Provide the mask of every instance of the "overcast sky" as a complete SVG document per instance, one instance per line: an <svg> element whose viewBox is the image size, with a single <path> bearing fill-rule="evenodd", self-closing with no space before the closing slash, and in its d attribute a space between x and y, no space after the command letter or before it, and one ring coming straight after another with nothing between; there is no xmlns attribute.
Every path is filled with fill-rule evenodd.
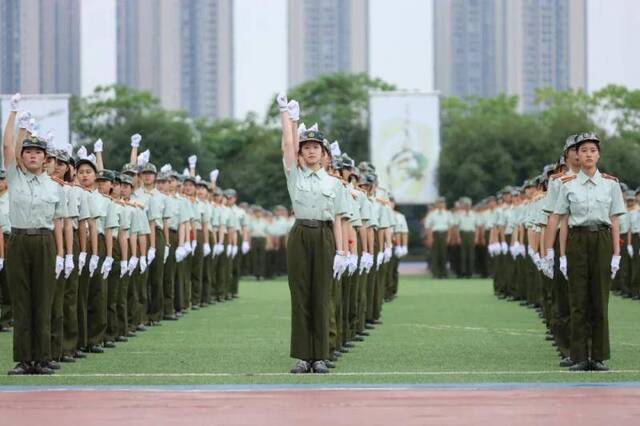
<svg viewBox="0 0 640 426"><path fill-rule="evenodd" d="M274 93L286 88L287 80L287 0L234 0L235 96L235 117L243 117L251 110L263 115ZM370 0L370 72L372 76L380 77L404 89L433 90L432 0ZM640 89L640 58L637 47L640 37L640 0L588 0L588 90L595 90L609 83L616 83ZM116 35L115 0L82 0L82 93L90 93L95 85L116 82L115 39Z"/></svg>

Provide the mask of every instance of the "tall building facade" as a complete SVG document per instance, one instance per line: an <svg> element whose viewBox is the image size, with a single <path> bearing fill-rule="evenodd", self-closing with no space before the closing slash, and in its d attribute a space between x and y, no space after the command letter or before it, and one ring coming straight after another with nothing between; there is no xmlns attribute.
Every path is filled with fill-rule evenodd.
<svg viewBox="0 0 640 426"><path fill-rule="evenodd" d="M535 100L537 88L549 87L561 90L586 87L586 0L440 0L435 2L435 77L436 89L446 95L459 96L492 96L502 93L519 96L521 110L528 111L538 109Z"/></svg>
<svg viewBox="0 0 640 426"><path fill-rule="evenodd" d="M0 92L5 93L21 92L26 93L63 93L80 94L80 7L79 0L0 0Z"/></svg>
<svg viewBox="0 0 640 426"><path fill-rule="evenodd" d="M348 72L359 73L368 71L368 37L369 25L368 0L288 0L288 45L289 49L288 80L289 86L294 86L323 74L338 72Z"/></svg>
<svg viewBox="0 0 640 426"><path fill-rule="evenodd" d="M164 0L160 2L153 0L118 0L117 9L117 79L119 83L141 90L148 90L160 98L163 106L169 109L183 109L191 115L215 118L230 117L233 113L233 17L232 0Z"/></svg>

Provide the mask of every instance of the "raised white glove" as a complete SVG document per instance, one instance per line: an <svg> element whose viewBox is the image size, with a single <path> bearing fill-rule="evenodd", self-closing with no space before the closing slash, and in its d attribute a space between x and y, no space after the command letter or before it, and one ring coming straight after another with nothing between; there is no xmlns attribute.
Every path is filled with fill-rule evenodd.
<svg viewBox="0 0 640 426"><path fill-rule="evenodd" d="M292 100L288 103L287 108L287 110L289 114L290 119L297 122L299 120L300 114L300 109L299 104L296 100Z"/></svg>
<svg viewBox="0 0 640 426"><path fill-rule="evenodd" d="M214 183L216 182L219 175L219 171L218 169L214 169L214 170L210 172L210 181L214 182Z"/></svg>
<svg viewBox="0 0 640 426"><path fill-rule="evenodd" d="M611 266L611 278L614 279L619 269L620 265L621 256L612 255Z"/></svg>
<svg viewBox="0 0 640 426"><path fill-rule="evenodd" d="M64 258L59 256L56 256L55 261L55 276L56 280L58 279L60 275L64 268Z"/></svg>
<svg viewBox="0 0 640 426"><path fill-rule="evenodd" d="M281 92L277 95L276 100L280 112L284 112L288 110L288 102L286 94Z"/></svg>
<svg viewBox="0 0 640 426"><path fill-rule="evenodd" d="M2 271L4 267L4 258L0 258L0 271Z"/></svg>
<svg viewBox="0 0 640 426"><path fill-rule="evenodd" d="M136 133L137 134L132 135L131 138L131 147L136 148L138 148L142 139L142 137L141 135Z"/></svg>
<svg viewBox="0 0 640 426"><path fill-rule="evenodd" d="M143 274L146 270L148 265L147 261L146 256L141 256L139 260L140 270L141 274Z"/></svg>
<svg viewBox="0 0 640 426"><path fill-rule="evenodd" d="M166 264L168 258L170 253L170 246L166 245L165 248L164 255L163 264Z"/></svg>
<svg viewBox="0 0 640 426"><path fill-rule="evenodd" d="M171 171L172 170L172 166L169 164L165 164L160 168L160 172L166 173Z"/></svg>
<svg viewBox="0 0 640 426"><path fill-rule="evenodd" d="M100 139L98 139L94 144L94 153L101 153L103 150L103 141Z"/></svg>
<svg viewBox="0 0 640 426"><path fill-rule="evenodd" d="M73 254L67 254L65 257L64 270L65 274L64 275L65 279L69 278L70 275L74 268Z"/></svg>
<svg viewBox="0 0 640 426"><path fill-rule="evenodd" d="M209 243L204 243L203 246L203 256L206 257L210 255L212 250L211 251L211 247Z"/></svg>
<svg viewBox="0 0 640 426"><path fill-rule="evenodd" d="M506 255L508 252L508 246L506 242L501 242L500 245L501 249L501 253L504 255Z"/></svg>
<svg viewBox="0 0 640 426"><path fill-rule="evenodd" d="M197 161L197 157L196 155L192 155L188 157L188 163L190 168L193 169L196 167Z"/></svg>
<svg viewBox="0 0 640 426"><path fill-rule="evenodd" d="M32 133L33 137L37 137L39 128L39 126L35 118L31 117L29 118L27 130Z"/></svg>
<svg viewBox="0 0 640 426"><path fill-rule="evenodd" d="M112 268L113 263L114 259L111 257L106 257L103 262L101 269L101 273L104 280L108 279L109 274Z"/></svg>
<svg viewBox="0 0 640 426"><path fill-rule="evenodd" d="M337 252L334 258L333 271L333 276L335 279L339 279L346 268L347 256L342 252Z"/></svg>
<svg viewBox="0 0 640 426"><path fill-rule="evenodd" d="M559 257L559 269L566 280L568 280L567 265L567 260L566 256L563 256Z"/></svg>
<svg viewBox="0 0 640 426"><path fill-rule="evenodd" d="M29 128L29 123L31 119L31 113L28 111L24 111L26 112L21 113L18 118L18 127L21 129L25 129L25 130Z"/></svg>
<svg viewBox="0 0 640 426"><path fill-rule="evenodd" d="M148 249L147 257L147 261L149 265L152 263L155 258L156 254L156 249L153 247L152 247Z"/></svg>
<svg viewBox="0 0 640 426"><path fill-rule="evenodd" d="M632 258L634 255L634 250L632 245L630 244L628 245L627 246L627 251L630 257Z"/></svg>
<svg viewBox="0 0 640 426"><path fill-rule="evenodd" d="M241 246L242 254L245 255L250 251L250 245L248 241L243 241Z"/></svg>
<svg viewBox="0 0 640 426"><path fill-rule="evenodd" d="M377 264L376 262L377 268L380 268L384 261L384 252L379 252L377 255Z"/></svg>
<svg viewBox="0 0 640 426"><path fill-rule="evenodd" d="M90 277L93 277L94 274L97 269L99 260L99 258L97 255L93 255L90 257L89 264L89 273Z"/></svg>
<svg viewBox="0 0 640 426"><path fill-rule="evenodd" d="M129 259L128 266L127 271L128 269L129 276L133 276L132 275L136 268L138 264L139 259L135 256L134 256Z"/></svg>
<svg viewBox="0 0 640 426"><path fill-rule="evenodd" d="M86 258L87 254L86 252L81 252L79 253L78 262L78 272L79 276L81 274L86 262Z"/></svg>
<svg viewBox="0 0 640 426"><path fill-rule="evenodd" d="M185 250L183 246L178 246L176 250L175 251L176 262L179 263L183 261L186 257L188 253Z"/></svg>
<svg viewBox="0 0 640 426"><path fill-rule="evenodd" d="M125 260L121 260L120 263L120 278L122 278L127 274L128 270L128 262Z"/></svg>
<svg viewBox="0 0 640 426"><path fill-rule="evenodd" d="M16 112L19 110L19 104L21 100L21 95L20 93L16 93L11 97L10 104L11 111Z"/></svg>
<svg viewBox="0 0 640 426"><path fill-rule="evenodd" d="M137 156L137 165L142 166L147 165L150 159L150 150L146 150Z"/></svg>

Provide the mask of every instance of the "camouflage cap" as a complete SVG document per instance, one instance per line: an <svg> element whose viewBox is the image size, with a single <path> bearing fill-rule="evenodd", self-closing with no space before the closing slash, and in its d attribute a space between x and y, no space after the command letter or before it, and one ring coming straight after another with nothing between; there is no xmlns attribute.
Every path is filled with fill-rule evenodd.
<svg viewBox="0 0 640 426"><path fill-rule="evenodd" d="M69 154L66 150L62 149L58 149L56 150L55 151L55 156L56 160L60 161L67 164L71 164L71 159Z"/></svg>
<svg viewBox="0 0 640 426"><path fill-rule="evenodd" d="M112 170L103 169L98 172L96 180L99 181L105 181L114 182L115 180L115 172L111 171Z"/></svg>
<svg viewBox="0 0 640 426"><path fill-rule="evenodd" d="M578 134L574 134L569 136L568 136L565 142L564 149L564 151L566 151L572 147L575 146Z"/></svg>
<svg viewBox="0 0 640 426"><path fill-rule="evenodd" d="M133 187L133 178L127 174L121 173L120 176L120 180L122 184L127 184Z"/></svg>
<svg viewBox="0 0 640 426"><path fill-rule="evenodd" d="M122 168L121 173L128 173L134 175L139 173L139 170L137 166L133 164L129 163L126 163Z"/></svg>
<svg viewBox="0 0 640 426"><path fill-rule="evenodd" d="M156 176L156 181L159 182L163 182L169 180L170 177L169 172L159 172Z"/></svg>
<svg viewBox="0 0 640 426"><path fill-rule="evenodd" d="M233 198L237 197L237 193L235 189L232 189L230 188L223 191L223 195L227 198Z"/></svg>
<svg viewBox="0 0 640 426"><path fill-rule="evenodd" d="M147 163L142 166L140 173L150 173L157 174L157 170L155 165L151 163Z"/></svg>
<svg viewBox="0 0 640 426"><path fill-rule="evenodd" d="M213 192L214 192L214 195L218 196L222 196L224 195L223 191L220 187L216 187Z"/></svg>
<svg viewBox="0 0 640 426"><path fill-rule="evenodd" d="M33 136L24 140L22 146L22 150L29 148L35 148L43 150L46 154L48 151L48 149L46 141L45 141Z"/></svg>
<svg viewBox="0 0 640 426"><path fill-rule="evenodd" d="M97 174L98 172L96 164L90 159L88 158L79 158L75 163L75 168L78 169L81 165L86 164L93 168L94 172Z"/></svg>
<svg viewBox="0 0 640 426"><path fill-rule="evenodd" d="M584 132L586 133L579 134L576 138L576 145L581 144L587 142L592 142L598 144L600 143L600 140L597 134L592 132Z"/></svg>
<svg viewBox="0 0 640 426"><path fill-rule="evenodd" d="M299 142L301 144L305 142L314 141L319 143L322 145L324 140L325 140L323 133L320 132L316 130L305 130L300 136Z"/></svg>

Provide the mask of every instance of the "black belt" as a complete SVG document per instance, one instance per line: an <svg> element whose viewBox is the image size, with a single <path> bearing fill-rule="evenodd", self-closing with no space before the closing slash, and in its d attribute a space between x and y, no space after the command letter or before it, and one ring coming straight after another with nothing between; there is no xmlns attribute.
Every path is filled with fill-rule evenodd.
<svg viewBox="0 0 640 426"><path fill-rule="evenodd" d="M311 228L319 228L324 226L328 226L332 223L329 221L312 220L308 219L296 219L295 224L298 225Z"/></svg>
<svg viewBox="0 0 640 426"><path fill-rule="evenodd" d="M37 236L48 235L52 234L53 231L47 228L33 228L25 229L15 228L11 228L11 233L14 235L22 235Z"/></svg>
<svg viewBox="0 0 640 426"><path fill-rule="evenodd" d="M606 230L610 230L610 226L609 225L601 224L596 224L594 225L576 226L570 227L570 230L576 232L597 232Z"/></svg>

